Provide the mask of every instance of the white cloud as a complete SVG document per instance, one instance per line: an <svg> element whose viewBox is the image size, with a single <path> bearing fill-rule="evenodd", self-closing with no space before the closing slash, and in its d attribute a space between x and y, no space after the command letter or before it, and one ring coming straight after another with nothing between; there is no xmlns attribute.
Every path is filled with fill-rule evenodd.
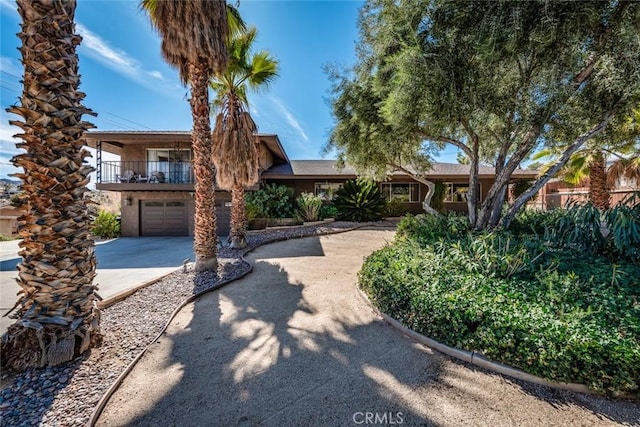
<svg viewBox="0 0 640 427"><path fill-rule="evenodd" d="M83 41L80 47L86 49L87 54L115 71L131 79L148 87L153 88L159 91L164 91L165 88L157 86L157 80L164 81L163 75L158 70L144 70L138 61L128 55L125 51L112 47L104 40L80 23L76 23L77 32L83 37ZM149 77L156 80L156 81L150 81Z"/></svg>
<svg viewBox="0 0 640 427"><path fill-rule="evenodd" d="M0 5L4 7L6 7L16 12L16 16L17 14L17 6L15 2L16 1L6 0L0 0Z"/></svg>
<svg viewBox="0 0 640 427"><path fill-rule="evenodd" d="M281 100L273 96L269 98L275 104L283 115L286 121L290 127L294 129L305 142L309 142L309 139L299 122L287 108Z"/></svg>

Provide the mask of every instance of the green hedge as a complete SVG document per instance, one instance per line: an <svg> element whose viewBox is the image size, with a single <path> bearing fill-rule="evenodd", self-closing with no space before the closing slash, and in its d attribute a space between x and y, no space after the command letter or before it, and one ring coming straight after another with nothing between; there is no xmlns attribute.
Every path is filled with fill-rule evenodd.
<svg viewBox="0 0 640 427"><path fill-rule="evenodd" d="M408 327L451 346L481 353L490 358L553 381L577 382L612 395L639 394L640 370L640 266L620 259L614 263L601 254L585 258L564 248L555 248L530 236L504 232L472 234L460 228L461 220L454 217L411 217L402 222L395 242L371 255L365 262L359 276L360 285L376 306ZM508 266L522 261L517 269Z"/></svg>

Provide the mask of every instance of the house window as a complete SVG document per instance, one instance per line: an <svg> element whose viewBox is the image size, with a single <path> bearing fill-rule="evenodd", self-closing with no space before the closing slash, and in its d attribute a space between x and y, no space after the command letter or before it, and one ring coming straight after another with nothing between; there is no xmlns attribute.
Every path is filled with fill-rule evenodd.
<svg viewBox="0 0 640 427"><path fill-rule="evenodd" d="M320 197L324 200L334 200L336 196L336 192L342 187L342 183L319 182L315 182L315 195Z"/></svg>
<svg viewBox="0 0 640 427"><path fill-rule="evenodd" d="M406 203L416 203L420 202L420 189L418 183L397 183L381 183L381 190L384 196L388 200L397 200Z"/></svg>
<svg viewBox="0 0 640 427"><path fill-rule="evenodd" d="M469 191L469 187L468 183L444 183L447 187L447 189L445 197L444 202L457 203L467 203L468 195ZM481 184L479 184L479 194L481 194Z"/></svg>
<svg viewBox="0 0 640 427"><path fill-rule="evenodd" d="M147 150L147 170L150 176L162 176L162 182L179 183L185 183L192 182L190 161L191 159L191 151L187 149L152 148Z"/></svg>

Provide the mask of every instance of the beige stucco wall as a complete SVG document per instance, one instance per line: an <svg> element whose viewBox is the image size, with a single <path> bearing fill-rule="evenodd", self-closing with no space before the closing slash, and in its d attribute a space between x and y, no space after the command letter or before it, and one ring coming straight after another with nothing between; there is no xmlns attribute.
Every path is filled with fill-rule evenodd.
<svg viewBox="0 0 640 427"><path fill-rule="evenodd" d="M264 144L259 144L259 166L261 170L266 170L274 164L274 159L273 155L270 150L268 150Z"/></svg>

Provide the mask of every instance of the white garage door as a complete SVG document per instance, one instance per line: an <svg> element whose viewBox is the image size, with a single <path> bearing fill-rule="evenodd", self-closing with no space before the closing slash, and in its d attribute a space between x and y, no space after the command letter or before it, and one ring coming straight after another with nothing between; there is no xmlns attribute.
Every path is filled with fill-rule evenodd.
<svg viewBox="0 0 640 427"><path fill-rule="evenodd" d="M149 201L142 200L141 223L141 235L146 236L164 236L168 235L183 236L188 236L188 211L186 201Z"/></svg>

